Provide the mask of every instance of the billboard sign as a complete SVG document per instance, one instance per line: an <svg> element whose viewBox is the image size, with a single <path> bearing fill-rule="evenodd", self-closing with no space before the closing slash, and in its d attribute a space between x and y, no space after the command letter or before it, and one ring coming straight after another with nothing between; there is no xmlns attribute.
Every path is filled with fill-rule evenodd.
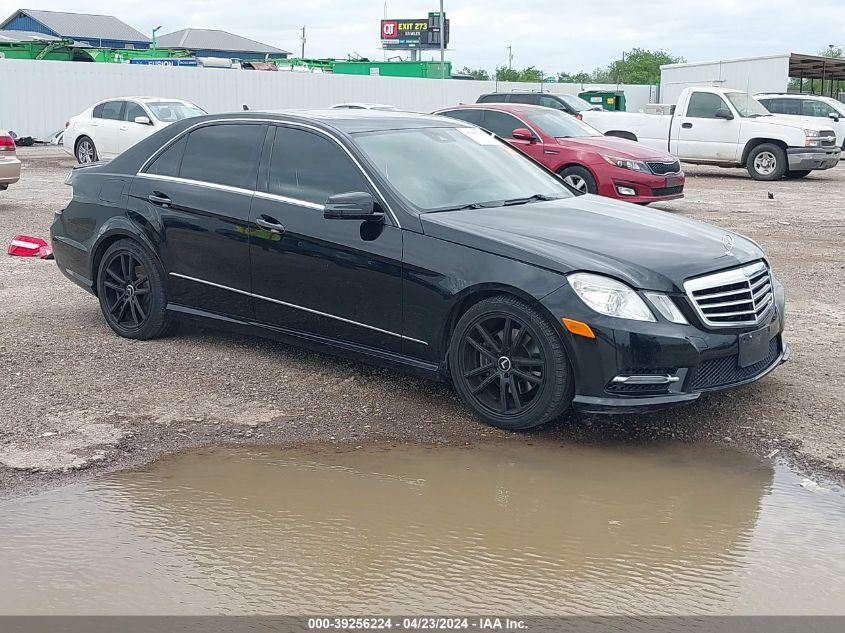
<svg viewBox="0 0 845 633"><path fill-rule="evenodd" d="M380 38L384 49L404 50L417 49L440 49L440 18L438 12L429 13L428 18L408 19L385 19L381 21ZM446 34L444 47L448 46L449 36L449 20L445 19L445 30Z"/></svg>

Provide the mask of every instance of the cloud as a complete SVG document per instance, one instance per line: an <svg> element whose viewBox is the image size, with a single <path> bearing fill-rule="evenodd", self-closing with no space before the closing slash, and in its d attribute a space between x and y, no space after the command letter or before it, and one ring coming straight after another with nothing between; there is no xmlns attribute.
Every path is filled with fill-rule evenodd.
<svg viewBox="0 0 845 633"><path fill-rule="evenodd" d="M814 53L830 44L845 44L839 22L844 6L840 0L814 0L798 4L793 0L769 0L765 5L735 0L605 0L598 2L569 3L544 0L446 0L445 7L451 22L451 47L447 55L458 68L466 65L490 70L507 62L506 46L513 46L515 67L535 66L552 75L559 71L591 70L619 58L623 50L635 47L664 50L693 61L793 52ZM96 11L106 11L146 33L161 23L161 34L187 27L223 29L288 50L299 51L300 28L306 24L307 56L344 58L350 52L381 60L379 25L385 6L384 0L313 0L299 4L280 3L276 0L251 0L242 4L224 0L144 0L113 0ZM437 0L387 0L388 17L415 18L437 9ZM38 0L38 8L79 12L79 3L68 0ZM435 50L423 57L438 57Z"/></svg>

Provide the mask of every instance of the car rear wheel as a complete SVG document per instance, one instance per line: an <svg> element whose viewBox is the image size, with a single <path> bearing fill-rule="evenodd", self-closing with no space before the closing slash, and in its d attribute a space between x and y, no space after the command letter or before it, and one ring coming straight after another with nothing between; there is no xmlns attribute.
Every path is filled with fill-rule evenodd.
<svg viewBox="0 0 845 633"><path fill-rule="evenodd" d="M545 423L559 416L572 403L574 380L563 344L550 322L535 308L513 297L503 295L486 299L471 307L460 319L453 335L449 353L449 363L452 379L461 398L485 423L501 428L515 430L531 428Z"/></svg>
<svg viewBox="0 0 845 633"><path fill-rule="evenodd" d="M597 191L596 181L590 172L586 168L579 166L569 166L559 171L559 174L568 185L574 189L582 193L588 193L595 194Z"/></svg>
<svg viewBox="0 0 845 633"><path fill-rule="evenodd" d="M799 179L804 177L811 173L811 170L790 170L785 173L785 178L790 179Z"/></svg>
<svg viewBox="0 0 845 633"><path fill-rule="evenodd" d="M80 164L89 164L98 160L98 156L95 144L88 136L83 136L77 141L75 155Z"/></svg>
<svg viewBox="0 0 845 633"><path fill-rule="evenodd" d="M97 281L98 295L102 312L108 324L121 337L145 340L163 336L171 330L173 323L167 316L166 307L167 303L161 266L136 241L125 239L116 242L107 249L101 260Z"/></svg>
<svg viewBox="0 0 845 633"><path fill-rule="evenodd" d="M757 146L749 153L746 164L747 169L752 178L756 180L767 181L781 180L787 171L787 158L785 150L780 146L768 143L764 143Z"/></svg>

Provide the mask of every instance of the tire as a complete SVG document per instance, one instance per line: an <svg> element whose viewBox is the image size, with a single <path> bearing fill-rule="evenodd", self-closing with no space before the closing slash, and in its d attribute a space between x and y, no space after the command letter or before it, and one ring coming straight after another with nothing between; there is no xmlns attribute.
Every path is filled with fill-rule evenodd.
<svg viewBox="0 0 845 633"><path fill-rule="evenodd" d="M92 162L96 162L99 159L96 147L93 141L90 137L82 135L76 142L74 153L77 160L80 164L88 164Z"/></svg>
<svg viewBox="0 0 845 633"><path fill-rule="evenodd" d="M102 312L107 323L115 333L126 338L146 340L164 336L171 331L174 324L168 317L166 310L167 301L162 267L154 258L136 242L130 239L121 239L108 247L101 260L97 277L97 292Z"/></svg>
<svg viewBox="0 0 845 633"><path fill-rule="evenodd" d="M785 174L785 178L790 179L798 179L806 177L807 175L811 173L811 170L791 170L793 171L788 170Z"/></svg>
<svg viewBox="0 0 845 633"><path fill-rule="evenodd" d="M595 179L588 169L580 166L574 165L561 169L558 173L569 186L582 193L597 194L597 185Z"/></svg>
<svg viewBox="0 0 845 633"><path fill-rule="evenodd" d="M570 405L574 394L574 378L563 343L550 322L535 308L511 296L501 295L483 300L470 308L458 321L451 340L448 359L452 380L459 395L481 420L489 425L510 430L528 429L548 422L562 414Z"/></svg>
<svg viewBox="0 0 845 633"><path fill-rule="evenodd" d="M788 164L785 150L781 147L777 145L769 143L763 143L753 148L747 158L746 165L748 172L753 179L761 181L774 181L783 178L787 170Z"/></svg>

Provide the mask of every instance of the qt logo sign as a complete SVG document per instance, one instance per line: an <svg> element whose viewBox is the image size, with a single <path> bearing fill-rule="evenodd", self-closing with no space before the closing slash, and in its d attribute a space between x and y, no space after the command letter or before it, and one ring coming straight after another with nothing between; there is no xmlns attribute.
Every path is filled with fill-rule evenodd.
<svg viewBox="0 0 845 633"><path fill-rule="evenodd" d="M396 39L398 36L398 21L393 21L383 20L381 23L381 39Z"/></svg>

